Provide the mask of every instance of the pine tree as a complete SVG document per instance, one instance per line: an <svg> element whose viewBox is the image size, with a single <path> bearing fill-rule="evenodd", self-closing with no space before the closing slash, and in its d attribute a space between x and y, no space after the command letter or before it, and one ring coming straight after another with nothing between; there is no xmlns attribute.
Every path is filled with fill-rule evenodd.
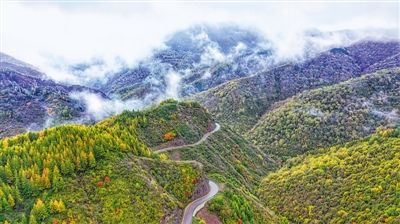
<svg viewBox="0 0 400 224"><path fill-rule="evenodd" d="M8 203L8 205L12 208L14 208L15 204L15 201L12 195L10 194L9 194L7 199Z"/></svg>
<svg viewBox="0 0 400 224"><path fill-rule="evenodd" d="M90 151L88 157L89 165L91 168L95 167L96 163L95 157L93 151Z"/></svg>
<svg viewBox="0 0 400 224"><path fill-rule="evenodd" d="M38 224L37 220L36 219L35 215L31 214L30 215L29 220L29 224Z"/></svg>
<svg viewBox="0 0 400 224"><path fill-rule="evenodd" d="M59 170L58 167L59 166L54 166L54 169L52 175L52 186L55 190L59 190L61 189L63 185L63 181Z"/></svg>
<svg viewBox="0 0 400 224"><path fill-rule="evenodd" d="M33 216L36 217L40 220L44 220L48 215L47 209L44 203L41 199L38 199L34 205L31 211L31 215L35 215Z"/></svg>

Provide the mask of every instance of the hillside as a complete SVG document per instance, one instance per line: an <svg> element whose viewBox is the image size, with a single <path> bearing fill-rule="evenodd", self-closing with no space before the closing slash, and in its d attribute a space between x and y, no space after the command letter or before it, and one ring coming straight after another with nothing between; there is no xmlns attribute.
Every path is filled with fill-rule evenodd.
<svg viewBox="0 0 400 224"><path fill-rule="evenodd" d="M277 102L279 102L306 90L327 86L360 76L366 72L372 72L378 69L395 67L400 65L397 59L400 46L399 42L378 42L368 41L354 44L348 47L334 48L328 51L322 53L313 58L298 63L286 64L264 72L260 72L256 75L230 81L211 89L193 96L192 99L199 102L209 110L214 115L216 119L231 127L240 133L250 130L257 122L262 115L275 107Z"/></svg>
<svg viewBox="0 0 400 224"><path fill-rule="evenodd" d="M286 166L278 171L267 176L262 182L259 192L265 205L282 215L286 216L289 221L295 223L400 223L399 173L400 167L400 129L399 129L378 130L378 132L362 140L317 151L312 154L295 158L288 162Z"/></svg>
<svg viewBox="0 0 400 224"><path fill-rule="evenodd" d="M202 107L198 103L192 102L178 102L174 100L167 100L156 106L159 108L156 110L150 108L145 110L131 113L135 116L144 119L139 119L138 128L138 135L140 139L146 143L146 145L154 149L164 148L169 146L182 145L193 143L200 139L204 134L213 128L214 122L210 114Z"/></svg>
<svg viewBox="0 0 400 224"><path fill-rule="evenodd" d="M202 187L203 172L197 164L170 161L152 152L139 137L138 125L145 117L131 112L127 112L110 118L91 126L75 125L69 125L52 128L39 132L31 132L10 138L6 138L0 142L0 221L31 223L51 222L56 223L66 222L71 223L115 222L132 223L175 223L179 221L184 206L192 197L196 186ZM151 118L150 114L160 114L172 105L179 106L182 114L191 115L191 103L164 102L160 106L150 109L145 113ZM184 134L181 139L186 139ZM195 130L203 130L199 127ZM164 119L159 117L160 122Z"/></svg>
<svg viewBox="0 0 400 224"><path fill-rule="evenodd" d="M223 186L223 192L218 195L217 199L210 202L210 210L226 222L235 222L240 219L245 222L261 223L270 222L277 219L273 214L269 214L267 209L259 204L257 197L255 195L257 187L262 177L272 170L276 169L278 165L275 161L263 152L258 150L242 137L229 128L221 127L220 130L212 134L202 143L196 146L177 149L162 154L166 154L171 160L180 161L197 161L192 163L201 165L203 171L209 178L216 181ZM155 150L171 146L179 146L197 142L200 137L214 128L214 122L208 113L198 103L190 102L184 102L178 103L172 100L167 100L160 104L155 112L153 109L136 112L125 112L124 114L129 116L134 116L138 118L138 135L142 139ZM171 139L165 139L167 133L174 133Z"/></svg>
<svg viewBox="0 0 400 224"><path fill-rule="evenodd" d="M289 99L275 109L264 115L256 125L246 135L256 146L270 153L283 157L289 157L301 154L315 148L324 147L361 138L372 133L380 126L389 127L399 125L400 95L400 69L385 70L331 86L304 92Z"/></svg>
<svg viewBox="0 0 400 224"><path fill-rule="evenodd" d="M54 81L47 79L45 75L32 66L4 54L0 53L1 58L0 67L0 138L10 136L28 131L35 131L58 124L75 121L88 122L94 120L86 112L86 108L84 104L69 95L73 92L80 92L82 91L95 93L101 96L105 97L103 93L81 86L69 86L56 83Z"/></svg>
<svg viewBox="0 0 400 224"><path fill-rule="evenodd" d="M235 223L241 220L245 223L274 223L277 219L268 209L258 204L258 200L254 195L261 178L271 171L276 169L278 165L272 158L257 149L242 137L226 127L221 127L221 130L214 133L203 143L197 146L179 149L169 152L169 157L174 160L195 160L203 164L207 176L219 183L224 185L223 192L219 193L210 203L209 209L220 217L226 223Z"/></svg>

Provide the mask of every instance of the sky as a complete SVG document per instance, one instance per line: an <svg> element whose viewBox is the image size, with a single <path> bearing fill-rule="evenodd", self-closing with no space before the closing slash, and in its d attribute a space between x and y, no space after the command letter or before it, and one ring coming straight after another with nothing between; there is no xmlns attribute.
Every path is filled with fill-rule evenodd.
<svg viewBox="0 0 400 224"><path fill-rule="evenodd" d="M1 0L1 40L0 51L37 66L47 73L61 72L53 70L55 61L59 64L68 64L77 63L95 58L104 58L110 68L117 67L115 58L117 57L129 63L133 63L151 54L153 48L163 47L163 41L174 32L200 23L217 24L236 24L258 30L290 51L297 45L299 40L298 33L307 29L319 29L323 31L346 29L371 29L382 28L399 30L399 3L393 2L360 3L352 2L329 3L317 2L303 2L299 3L287 2L282 3L274 2L213 2L208 1L192 3L184 2L146 2L76 1L42 1L38 2L26 1L25 2ZM60 74L59 76L68 76L68 74Z"/></svg>

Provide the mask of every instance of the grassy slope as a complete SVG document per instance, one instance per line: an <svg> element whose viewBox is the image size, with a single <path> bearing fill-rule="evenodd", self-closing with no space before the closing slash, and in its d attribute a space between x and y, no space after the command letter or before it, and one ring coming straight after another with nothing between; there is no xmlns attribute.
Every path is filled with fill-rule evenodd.
<svg viewBox="0 0 400 224"><path fill-rule="evenodd" d="M400 96L400 69L386 70L354 79L335 85L305 92L289 99L274 110L264 115L253 129L246 134L247 138L251 140L254 144L270 153L283 157L291 157L319 147L324 147L364 137L373 132L378 126L394 126L399 124Z"/></svg>
<svg viewBox="0 0 400 224"><path fill-rule="evenodd" d="M287 163L287 166L278 171L267 176L263 181L260 189L260 193L266 205L285 216L294 223L400 223L400 217L400 128L396 130L383 130L365 139L317 151L310 155L297 157Z"/></svg>
<svg viewBox="0 0 400 224"><path fill-rule="evenodd" d="M197 166L166 161L151 152L138 136L139 124L145 116L140 116L135 112L126 112L120 115L110 118L92 126L71 125L52 128L36 133L28 133L0 141L0 221L23 222L51 222L55 220L76 223L104 222L109 223L158 223L163 219L170 223L180 219L180 210L189 199L196 183L202 178L202 172ZM162 105L147 111L146 115L157 114L166 107L177 102L167 102ZM190 104L180 104L184 112L186 108L190 111Z"/></svg>

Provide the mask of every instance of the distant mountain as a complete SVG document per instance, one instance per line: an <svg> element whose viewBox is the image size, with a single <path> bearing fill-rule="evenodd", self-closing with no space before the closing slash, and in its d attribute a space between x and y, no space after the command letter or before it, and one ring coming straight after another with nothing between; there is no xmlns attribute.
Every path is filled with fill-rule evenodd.
<svg viewBox="0 0 400 224"><path fill-rule="evenodd" d="M70 97L71 92L79 92L83 91L95 93L105 97L103 93L81 86L68 86L56 83L46 78L46 75L37 70L32 66L4 54L1 54L0 85L0 138L13 135L30 130L38 130L56 124L80 120L81 121L87 121L91 120L91 116L85 113L86 109L85 105L81 102Z"/></svg>
<svg viewBox="0 0 400 224"><path fill-rule="evenodd" d="M0 52L0 59L1 57L0 64L0 72L12 71L13 72L27 76L38 78L42 78L42 79L46 77L44 73L40 72L38 69L31 65L16 59L6 54Z"/></svg>
<svg viewBox="0 0 400 224"><path fill-rule="evenodd" d="M280 101L284 100L303 91L324 86L335 84L352 78L361 76L363 73L376 71L378 69L395 67L400 65L400 61L398 60L400 49L400 42L394 42L363 41L347 47L333 48L303 62L285 64L249 77L233 80L193 96L192 99L201 102L219 120L230 126L234 129L242 133L251 129L257 122L261 116L270 110L278 106Z"/></svg>
<svg viewBox="0 0 400 224"><path fill-rule="evenodd" d="M234 26L216 26L200 25L175 33L165 43L165 47L161 49L156 49L151 57L140 62L136 67L124 69L115 75L111 76L110 80L105 84L102 90L111 96L115 96L125 99L132 97L146 98L146 96L150 97L154 99L163 95L174 96L168 93L168 88L174 88L174 83L178 84L182 88L177 89L174 97L183 96L205 90L222 83L230 80L248 75L264 69L274 63L272 55L274 51L270 43L257 33Z"/></svg>

